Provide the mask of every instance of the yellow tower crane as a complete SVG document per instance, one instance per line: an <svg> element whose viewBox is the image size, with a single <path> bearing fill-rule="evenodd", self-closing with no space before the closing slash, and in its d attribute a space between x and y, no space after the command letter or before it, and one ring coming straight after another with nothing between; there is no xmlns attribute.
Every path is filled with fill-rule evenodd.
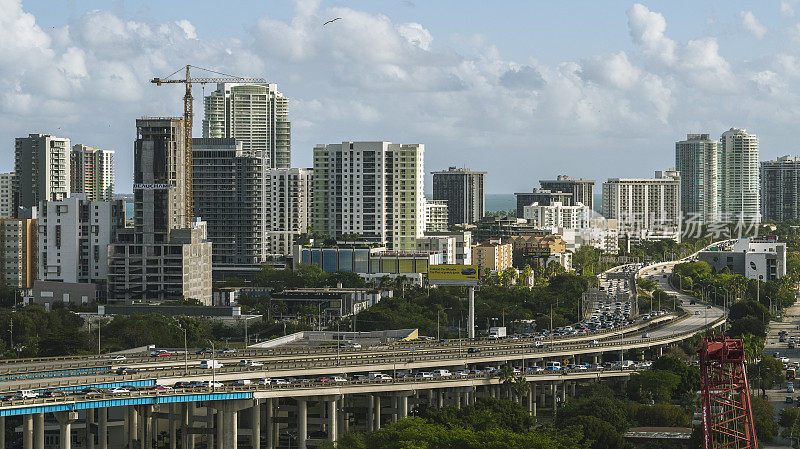
<svg viewBox="0 0 800 449"><path fill-rule="evenodd" d="M184 182L185 188L185 218L187 221L187 227L191 225L194 215L193 205L192 174L193 147L192 142L193 112L193 97L191 92L192 84L199 84L204 85L210 83L233 83L256 84L266 83L266 80L259 78L242 78L191 65L186 65L185 68L185 79L169 79L174 75L184 69L183 67L165 78L152 78L151 83L161 86L163 84L185 84L184 107L184 115L185 165L185 178ZM198 69L225 76L226 77L204 78L192 78L190 75L190 68Z"/></svg>

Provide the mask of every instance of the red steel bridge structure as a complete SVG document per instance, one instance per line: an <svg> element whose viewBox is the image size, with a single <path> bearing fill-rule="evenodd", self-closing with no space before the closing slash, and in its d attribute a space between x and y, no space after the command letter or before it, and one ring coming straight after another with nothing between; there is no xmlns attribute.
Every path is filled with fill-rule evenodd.
<svg viewBox="0 0 800 449"><path fill-rule="evenodd" d="M744 347L742 339L733 339L721 335L703 339L697 350L700 361L703 440L703 449L757 449L757 441L753 421L746 368Z"/></svg>

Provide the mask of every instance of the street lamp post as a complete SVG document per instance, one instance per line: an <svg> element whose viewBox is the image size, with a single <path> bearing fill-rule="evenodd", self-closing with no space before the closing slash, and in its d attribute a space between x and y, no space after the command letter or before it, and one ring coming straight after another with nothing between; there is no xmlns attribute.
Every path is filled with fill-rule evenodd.
<svg viewBox="0 0 800 449"><path fill-rule="evenodd" d="M215 377L216 355L215 346L213 340L211 341L212 351L212 382L211 386L212 392L214 391L215 387Z"/></svg>

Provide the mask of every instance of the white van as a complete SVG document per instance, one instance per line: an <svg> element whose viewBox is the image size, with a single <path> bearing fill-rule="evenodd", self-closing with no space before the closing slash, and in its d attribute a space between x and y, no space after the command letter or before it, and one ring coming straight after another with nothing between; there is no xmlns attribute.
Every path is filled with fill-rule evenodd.
<svg viewBox="0 0 800 449"><path fill-rule="evenodd" d="M438 369L432 371L434 377L446 377L451 376L451 372L448 370L442 369Z"/></svg>
<svg viewBox="0 0 800 449"><path fill-rule="evenodd" d="M235 385L240 386L247 386L252 384L252 381L249 379L240 379L235 382Z"/></svg>
<svg viewBox="0 0 800 449"><path fill-rule="evenodd" d="M202 360L200 363L200 368L203 369L218 369L223 367L222 363L216 360Z"/></svg>
<svg viewBox="0 0 800 449"><path fill-rule="evenodd" d="M33 399L39 397L38 393L37 393L32 390L19 390L15 395L16 398L23 399Z"/></svg>
<svg viewBox="0 0 800 449"><path fill-rule="evenodd" d="M369 373L368 378L370 380L392 380L392 377L386 374L382 373Z"/></svg>

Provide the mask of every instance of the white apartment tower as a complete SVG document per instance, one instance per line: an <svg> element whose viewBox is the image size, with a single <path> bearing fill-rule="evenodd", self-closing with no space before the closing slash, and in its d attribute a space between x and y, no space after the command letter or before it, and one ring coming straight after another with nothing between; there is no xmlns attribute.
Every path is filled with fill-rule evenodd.
<svg viewBox="0 0 800 449"><path fill-rule="evenodd" d="M347 234L358 234L362 239L385 245L394 250L416 250L416 238L422 237L425 229L424 196L423 192L424 174L424 144L394 144L387 142L344 142L340 144L320 145L314 148L313 214L313 230L337 238Z"/></svg>
<svg viewBox="0 0 800 449"><path fill-rule="evenodd" d="M203 121L203 138L232 138L242 142L242 149L245 154L263 159L265 168L290 168L290 124L288 114L288 99L277 90L277 83L253 84L219 83L216 91L205 97L205 117Z"/></svg>
<svg viewBox="0 0 800 449"><path fill-rule="evenodd" d="M15 156L14 209L16 214L17 207L31 208L37 206L41 200L60 201L70 196L70 139L57 137L45 134L30 134L29 137L15 138Z"/></svg>
<svg viewBox="0 0 800 449"><path fill-rule="evenodd" d="M70 172L71 176L71 193L81 193L86 195L88 201L111 201L113 198L115 182L114 161L114 151L98 149L85 145L77 144L72 147L70 156L71 166Z"/></svg>
<svg viewBox="0 0 800 449"><path fill-rule="evenodd" d="M90 201L85 194L75 194L61 201L41 201L39 208L39 250L41 254L38 260L38 279L45 281L57 281L69 283L84 283L106 281L108 266L108 245L114 241L117 232L125 226L124 201Z"/></svg>
<svg viewBox="0 0 800 449"><path fill-rule="evenodd" d="M681 183L681 206L684 220L706 223L712 223L720 221L721 217L720 202L720 193L721 184L719 154L719 142L709 138L709 134L688 134L686 140L675 143L675 152L676 170L680 171Z"/></svg>
<svg viewBox="0 0 800 449"><path fill-rule="evenodd" d="M15 217L14 202L13 198L14 172L8 173L0 173L0 219L12 218Z"/></svg>
<svg viewBox="0 0 800 449"><path fill-rule="evenodd" d="M606 219L616 219L619 233L650 239L671 239L680 240L681 220L680 174L672 169L667 171L655 171L655 178L612 178L603 184L603 211Z"/></svg>
<svg viewBox="0 0 800 449"><path fill-rule="evenodd" d="M425 200L425 232L444 232L448 230L448 208L446 200Z"/></svg>
<svg viewBox="0 0 800 449"><path fill-rule="evenodd" d="M269 253L278 256L286 256L291 254L295 239L298 235L309 232L311 226L313 170L305 168L288 168L286 169L272 169L268 171L269 194L267 200L270 211L270 220L267 235L269 243Z"/></svg>
<svg viewBox="0 0 800 449"><path fill-rule="evenodd" d="M720 150L719 161L721 178L720 183L721 199L720 204L725 221L730 222L743 221L749 223L757 223L761 222L760 213L759 176L759 158L758 139L756 135L749 134L743 129L732 128L722 134L720 141Z"/></svg>

